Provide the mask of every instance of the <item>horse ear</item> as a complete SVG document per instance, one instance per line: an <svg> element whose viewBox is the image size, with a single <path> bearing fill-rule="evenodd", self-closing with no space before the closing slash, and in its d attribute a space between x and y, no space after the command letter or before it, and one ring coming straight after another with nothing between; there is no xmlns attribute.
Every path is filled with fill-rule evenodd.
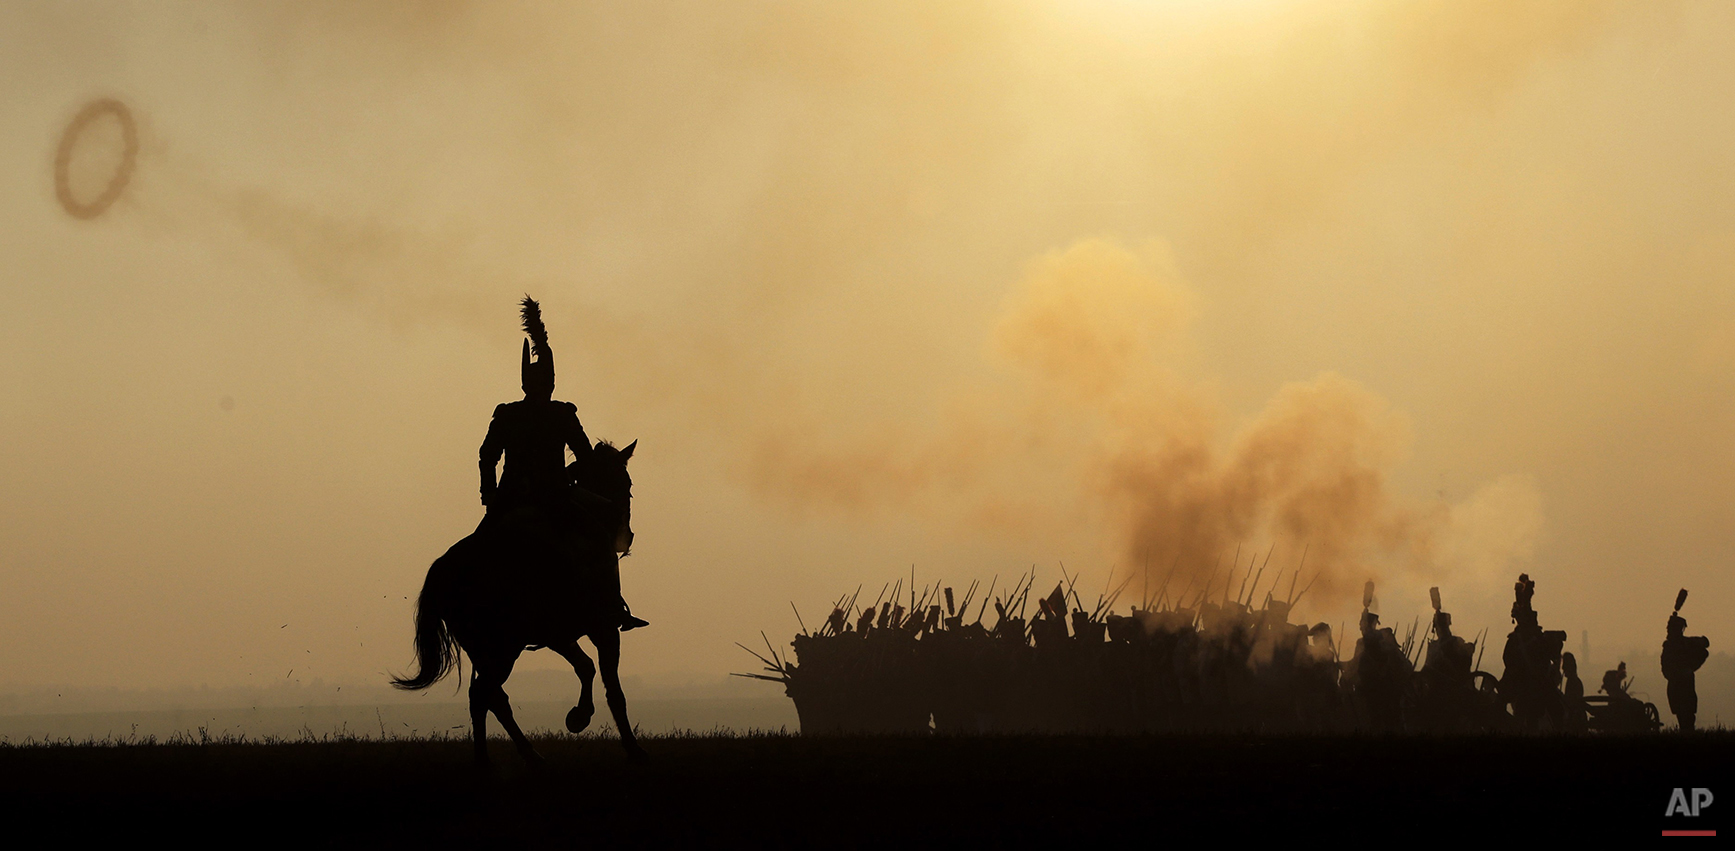
<svg viewBox="0 0 1735 851"><path fill-rule="evenodd" d="M622 457L623 463L631 458L635 449L637 444L637 440L635 440L622 451Z"/></svg>

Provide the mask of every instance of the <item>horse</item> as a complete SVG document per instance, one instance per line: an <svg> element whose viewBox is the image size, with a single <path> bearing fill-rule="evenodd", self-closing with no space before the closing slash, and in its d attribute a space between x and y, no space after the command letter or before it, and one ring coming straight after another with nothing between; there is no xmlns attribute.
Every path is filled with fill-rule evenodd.
<svg viewBox="0 0 1735 851"><path fill-rule="evenodd" d="M566 715L565 726L575 734L587 728L594 713L593 678L598 668L578 645L579 637L588 637L597 651L607 702L628 757L638 762L647 756L635 737L618 673L620 655L618 558L629 553L633 535L630 526L631 480L626 468L637 441L620 450L605 441L568 466L579 499L591 503L571 513L580 526L565 535L534 508L497 513L432 563L417 601L414 642L417 673L392 679L395 688L422 691L444 677L457 663L460 649L471 659L472 675L468 694L475 758L478 765L487 765L486 718L491 710L525 761L535 767L544 762L516 722L503 685L525 649L548 647L567 659L582 682L581 699Z"/></svg>

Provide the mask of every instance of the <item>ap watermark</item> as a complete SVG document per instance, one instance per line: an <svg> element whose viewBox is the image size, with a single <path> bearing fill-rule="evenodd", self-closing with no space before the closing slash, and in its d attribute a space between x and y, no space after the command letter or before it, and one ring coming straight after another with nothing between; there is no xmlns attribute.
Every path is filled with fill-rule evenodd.
<svg viewBox="0 0 1735 851"><path fill-rule="evenodd" d="M1687 819L1696 819L1706 815L1705 811L1714 803L1715 798L1711 789L1699 787L1677 787L1672 790L1663 816L1671 820L1671 825L1678 824L1684 829L1663 829L1662 836L1716 836L1715 830L1693 829ZM1674 822L1677 818L1683 821Z"/></svg>

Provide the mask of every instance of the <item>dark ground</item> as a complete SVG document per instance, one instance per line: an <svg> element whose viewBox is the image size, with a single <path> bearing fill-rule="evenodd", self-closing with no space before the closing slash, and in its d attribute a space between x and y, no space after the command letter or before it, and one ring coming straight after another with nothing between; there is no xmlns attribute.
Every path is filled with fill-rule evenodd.
<svg viewBox="0 0 1735 851"><path fill-rule="evenodd" d="M194 844L480 847L675 844L835 847L921 847L945 842L1000 847L1038 842L1125 839L1143 846L1187 839L1220 840L1262 836L1278 841L1362 839L1408 845L1447 833L1508 844L1516 837L1592 839L1602 843L1656 838L1662 829L1717 829L1719 808L1735 811L1735 733L1592 738L1144 737L835 738L700 736L646 739L652 762L630 765L613 739L567 737L538 740L550 767L528 772L504 741L494 743L495 773L473 772L467 742L427 740L118 745L0 746L0 815L7 839L30 835L81 845L99 836L128 841L154 835ZM1720 800L1696 818L1662 816L1676 786L1710 788Z"/></svg>

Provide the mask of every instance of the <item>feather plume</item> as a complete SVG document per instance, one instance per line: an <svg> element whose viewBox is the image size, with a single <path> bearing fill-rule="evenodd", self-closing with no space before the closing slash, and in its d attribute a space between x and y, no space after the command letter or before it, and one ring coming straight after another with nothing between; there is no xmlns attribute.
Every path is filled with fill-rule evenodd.
<svg viewBox="0 0 1735 851"><path fill-rule="evenodd" d="M521 319L524 331L530 337L533 347L539 358L544 357L550 350L546 330L541 317L540 306L534 299L526 295L521 301Z"/></svg>

